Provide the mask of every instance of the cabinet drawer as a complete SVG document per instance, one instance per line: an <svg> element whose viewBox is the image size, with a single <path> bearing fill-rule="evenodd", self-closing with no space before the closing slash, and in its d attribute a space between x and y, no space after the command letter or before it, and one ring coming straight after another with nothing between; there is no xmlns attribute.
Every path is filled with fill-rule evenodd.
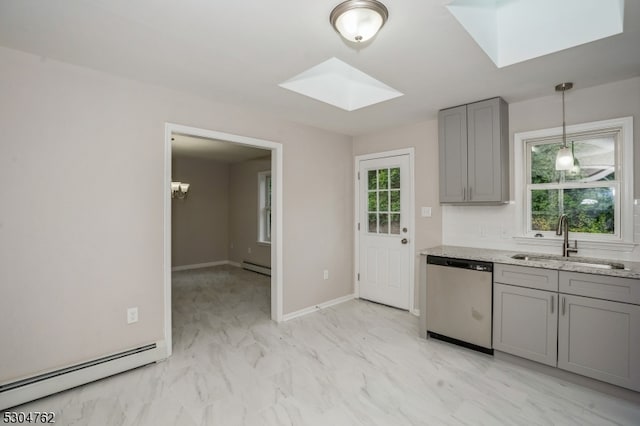
<svg viewBox="0 0 640 426"><path fill-rule="evenodd" d="M540 268L536 268L502 264L494 264L494 282L550 291L558 291L558 271Z"/></svg>
<svg viewBox="0 0 640 426"><path fill-rule="evenodd" d="M636 304L640 304L640 280L634 279L591 274L561 271L559 276L560 280L559 288L560 292L564 293L622 302Z"/></svg>

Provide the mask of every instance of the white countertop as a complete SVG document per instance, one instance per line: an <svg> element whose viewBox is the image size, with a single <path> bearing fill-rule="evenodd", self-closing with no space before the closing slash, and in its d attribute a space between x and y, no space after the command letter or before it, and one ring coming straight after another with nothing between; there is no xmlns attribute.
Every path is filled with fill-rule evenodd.
<svg viewBox="0 0 640 426"><path fill-rule="evenodd" d="M545 255L541 253L531 253L525 252L467 247L455 246L438 246L432 248L424 249L419 252L422 255L430 255L470 260L475 260L506 264L525 266L567 271L587 273L619 277L640 279L640 262L620 261L611 261L624 264L625 269L607 269L578 265L571 261L563 261L553 260L549 261L541 260L523 260L513 259L512 256L516 254L526 254L534 256ZM573 259L588 263L590 260L597 261L610 260L606 259L587 258L576 256Z"/></svg>

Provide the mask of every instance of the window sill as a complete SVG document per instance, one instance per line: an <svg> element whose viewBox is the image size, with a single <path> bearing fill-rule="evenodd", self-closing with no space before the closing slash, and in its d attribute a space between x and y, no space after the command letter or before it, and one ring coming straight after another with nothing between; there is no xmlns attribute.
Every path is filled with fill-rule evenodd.
<svg viewBox="0 0 640 426"><path fill-rule="evenodd" d="M578 249L582 248L587 249L611 251L631 253L638 244L632 242L616 241L598 241L582 240L578 239ZM524 244L540 246L550 246L557 247L558 245L562 246L563 238L531 237L513 237L518 244ZM568 238L573 247L573 241L576 239Z"/></svg>
<svg viewBox="0 0 640 426"><path fill-rule="evenodd" d="M261 246L265 246L269 247L271 246L271 242L259 241L257 241L257 245Z"/></svg>

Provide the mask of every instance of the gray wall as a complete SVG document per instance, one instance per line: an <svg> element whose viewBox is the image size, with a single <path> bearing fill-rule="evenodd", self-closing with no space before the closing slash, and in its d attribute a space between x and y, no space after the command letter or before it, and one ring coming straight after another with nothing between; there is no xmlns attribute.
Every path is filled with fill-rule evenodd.
<svg viewBox="0 0 640 426"><path fill-rule="evenodd" d="M138 82L0 47L0 127L3 131L0 147L0 179L11 184L0 185L0 279L0 341L5 342L0 353L0 383L120 351L163 339L164 325L163 265L164 199L164 139L166 121L283 143L284 168L283 291L285 314L352 293L353 261L353 179L351 137L275 119L263 112L218 103L199 97ZM138 306L140 322L126 325L126 308ZM322 269L331 270L331 281L322 280ZM43 351L43 342L54 342Z"/></svg>
<svg viewBox="0 0 640 426"><path fill-rule="evenodd" d="M224 261L229 259L228 243L229 239L229 165L212 160L183 157L174 157L172 163L172 180L186 182L191 185L186 199L172 199L172 266L192 265L211 262Z"/></svg>
<svg viewBox="0 0 640 426"><path fill-rule="evenodd" d="M229 260L239 263L245 260L261 265L271 266L271 247L258 242L258 172L271 170L271 158L267 158L231 164L229 170L229 239L228 243L229 249Z"/></svg>

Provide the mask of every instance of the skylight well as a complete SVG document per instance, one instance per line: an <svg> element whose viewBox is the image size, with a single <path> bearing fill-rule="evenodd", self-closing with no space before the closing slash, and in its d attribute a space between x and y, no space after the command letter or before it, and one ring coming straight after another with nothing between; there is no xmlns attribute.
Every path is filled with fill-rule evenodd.
<svg viewBox="0 0 640 426"><path fill-rule="evenodd" d="M348 111L352 111L404 95L403 94L357 69L334 57L305 71L298 75L278 85L279 86Z"/></svg>
<svg viewBox="0 0 640 426"><path fill-rule="evenodd" d="M623 31L624 9L624 0L453 0L446 7L499 68L528 60L618 34Z"/></svg>

